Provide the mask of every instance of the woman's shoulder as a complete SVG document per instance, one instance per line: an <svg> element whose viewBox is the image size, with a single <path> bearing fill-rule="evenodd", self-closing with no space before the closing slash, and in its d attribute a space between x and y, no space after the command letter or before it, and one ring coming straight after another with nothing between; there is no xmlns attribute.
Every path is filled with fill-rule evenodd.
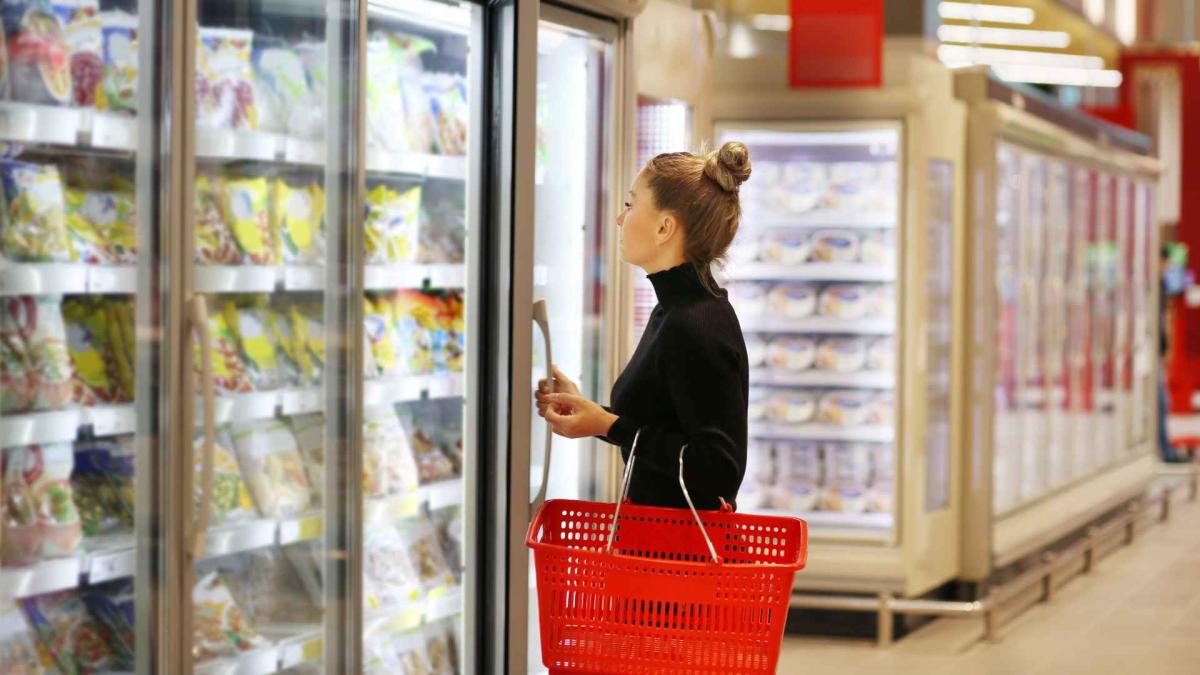
<svg viewBox="0 0 1200 675"><path fill-rule="evenodd" d="M744 343L740 323L732 306L723 294L706 297L673 309L665 318L662 330L675 340L682 339L694 345Z"/></svg>

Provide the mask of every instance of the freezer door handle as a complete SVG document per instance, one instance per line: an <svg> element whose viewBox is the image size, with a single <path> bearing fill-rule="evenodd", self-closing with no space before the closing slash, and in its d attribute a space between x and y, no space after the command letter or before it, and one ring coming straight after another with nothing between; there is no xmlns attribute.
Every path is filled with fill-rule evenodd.
<svg viewBox="0 0 1200 675"><path fill-rule="evenodd" d="M199 339L200 355L203 426L203 438L200 508L192 525L191 540L193 561L203 557L213 504L212 496L216 434L213 374L212 340L208 325L208 311L206 298L200 294L191 299L189 310L193 337Z"/></svg>
<svg viewBox="0 0 1200 675"><path fill-rule="evenodd" d="M539 300L534 303L532 312L533 320L540 330L544 338L545 350L546 378L548 382L553 382L553 360L547 308L545 300ZM542 468L542 479L536 496L531 502L530 514L535 514L545 500L548 484L553 443L553 430L547 422L545 431L544 446L544 462Z"/></svg>

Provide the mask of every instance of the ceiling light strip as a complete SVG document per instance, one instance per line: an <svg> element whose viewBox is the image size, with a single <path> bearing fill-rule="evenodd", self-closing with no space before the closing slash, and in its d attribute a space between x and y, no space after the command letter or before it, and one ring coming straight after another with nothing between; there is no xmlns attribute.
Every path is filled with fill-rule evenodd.
<svg viewBox="0 0 1200 675"><path fill-rule="evenodd" d="M939 2L938 9L940 17L944 19L1022 25L1031 25L1037 16L1033 8L1005 5L996 5L965 2Z"/></svg>
<svg viewBox="0 0 1200 675"><path fill-rule="evenodd" d="M937 35L940 41L954 43L1003 45L1025 47L1052 48L1065 48L1070 45L1071 37L1067 32L1055 31L986 27L962 25L943 25L938 28Z"/></svg>

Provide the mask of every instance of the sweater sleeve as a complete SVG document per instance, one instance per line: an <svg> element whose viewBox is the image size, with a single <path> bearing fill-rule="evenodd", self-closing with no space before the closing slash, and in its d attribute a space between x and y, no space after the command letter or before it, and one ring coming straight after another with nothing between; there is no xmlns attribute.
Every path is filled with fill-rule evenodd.
<svg viewBox="0 0 1200 675"><path fill-rule="evenodd" d="M665 489L676 489L681 447L687 446L684 462L684 476L689 492L697 503L715 504L719 496L732 503L735 499L743 475L745 461L744 438L747 425L742 375L737 354L725 344L698 331L694 333L677 325L661 356L660 369L666 381L670 400L678 425L661 423L640 426L626 414L618 418L608 434L608 440L621 445L626 455L640 429L636 452L638 457L637 471L654 473Z"/></svg>

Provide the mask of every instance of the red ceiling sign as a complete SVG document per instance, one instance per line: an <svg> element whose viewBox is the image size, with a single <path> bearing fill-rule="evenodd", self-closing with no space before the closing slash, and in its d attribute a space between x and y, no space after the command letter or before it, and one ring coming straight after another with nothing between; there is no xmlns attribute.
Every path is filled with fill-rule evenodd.
<svg viewBox="0 0 1200 675"><path fill-rule="evenodd" d="M790 0L791 24L789 39L789 80L793 88L880 86L882 78L883 0Z"/></svg>

